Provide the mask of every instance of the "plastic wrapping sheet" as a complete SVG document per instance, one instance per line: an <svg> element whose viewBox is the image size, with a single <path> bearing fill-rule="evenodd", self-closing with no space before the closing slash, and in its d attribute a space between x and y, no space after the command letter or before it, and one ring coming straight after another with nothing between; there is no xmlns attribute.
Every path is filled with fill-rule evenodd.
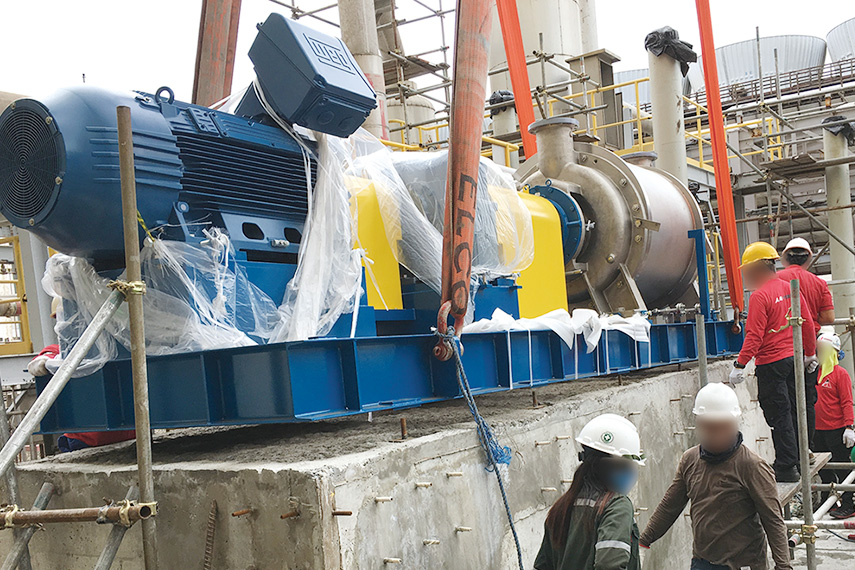
<svg viewBox="0 0 855 570"><path fill-rule="evenodd" d="M201 245L173 241L147 240L141 254L143 277L149 290L144 298L147 354L155 355L305 339L326 335L343 314L355 313L361 294L363 252L358 243L356 224L358 217L347 187L347 177L370 179L376 189L386 236L398 261L434 290L440 291L443 211L447 162L447 153L414 153L406 156L393 153L362 129L346 140L316 133L318 158L317 181L307 180L309 211L299 252L297 269L282 299L273 300L249 281L243 269L236 264L230 241L223 231L212 227ZM478 278L512 274L526 268L533 260L534 246L531 217L517 194L511 176L491 162L482 160L476 213L472 296L477 289ZM63 347L72 346L109 295L108 278L98 275L87 261L57 254L49 260L42 286L53 296L63 298L63 312L55 327ZM127 309L123 306L109 323L75 375L82 376L96 372L105 362L118 356L119 346L130 347ZM55 371L61 361L57 359L50 364ZM297 136L287 124L282 128ZM370 273L370 259L364 265Z"/></svg>
<svg viewBox="0 0 855 570"><path fill-rule="evenodd" d="M380 185L377 189L381 213L389 242L399 262L425 283L439 293L441 286L441 257L448 156L446 151L423 153L387 153L385 157L375 156L372 168L391 172L392 183ZM531 216L519 197L511 176L490 161L482 158L479 173L472 269L473 277L489 278L517 273L530 265L534 256L534 243Z"/></svg>
<svg viewBox="0 0 855 570"><path fill-rule="evenodd" d="M300 247L296 273L288 284L281 308L283 317L270 342L301 340L327 334L342 314L353 313L361 295L361 250L353 248L358 212L351 211L350 196L344 177L356 171L354 162L363 154L371 151L365 148L370 142L369 135L361 129L347 139L315 133L318 145L318 178L313 190L308 217Z"/></svg>
<svg viewBox="0 0 855 570"><path fill-rule="evenodd" d="M619 330L637 342L649 342L650 322L640 314L629 317L622 317L618 315L598 315L595 311L588 309L575 309L572 314L563 309L558 309L535 318L527 318L515 319L500 309L496 309L490 319L482 319L463 328L463 333L550 330L556 333L569 348L574 349L576 336L582 334L589 353L596 349L603 330Z"/></svg>
<svg viewBox="0 0 855 570"><path fill-rule="evenodd" d="M269 339L282 318L276 303L248 280L244 271L234 263L233 251L227 236L219 230L211 229L203 245L198 246L176 241L147 240L141 252L141 270L148 290L143 298L146 333L146 351L149 356L264 343ZM75 343L109 295L108 279L97 274L92 266L83 259L58 254L49 258L42 283L47 293L63 299L62 309L57 316L56 331L62 347L68 347ZM117 357L119 344L130 350L129 316L127 306L122 304L76 372L75 377L91 374L99 369L109 360ZM52 372L59 368L62 359L53 359L48 366Z"/></svg>

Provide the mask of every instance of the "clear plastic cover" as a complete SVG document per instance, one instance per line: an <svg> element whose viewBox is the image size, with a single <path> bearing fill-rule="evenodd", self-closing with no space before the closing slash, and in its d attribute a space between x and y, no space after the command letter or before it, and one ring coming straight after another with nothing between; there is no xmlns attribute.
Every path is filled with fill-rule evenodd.
<svg viewBox="0 0 855 570"><path fill-rule="evenodd" d="M383 157L374 157L374 168L389 172L389 183L377 185L377 195L389 242L399 262L417 277L436 291L441 291L441 259L448 158L447 151L420 153L391 153L387 151ZM512 178L506 171L482 157L479 172L472 273L476 277L489 278L517 273L530 265L534 256L534 243L531 215L519 197Z"/></svg>
<svg viewBox="0 0 855 570"><path fill-rule="evenodd" d="M398 262L436 291L440 290L442 228L447 160L447 152L395 154L362 129L347 139L314 133L318 155L317 182L309 181L308 148L304 148L310 207L299 252L297 268L282 300L272 299L248 280L245 272L236 262L229 238L221 229L209 228L202 244L147 239L141 254L143 278L148 287L144 300L147 354L155 355L306 339L327 334L342 315L356 312L362 293L362 265L370 274L371 264L359 245L356 231L358 214L348 188L348 180L367 179L375 185L386 235ZM517 194L511 176L491 162L482 159L476 214L473 271L473 295L479 278L515 274L529 265L534 257L534 245L531 217ZM64 348L74 344L109 294L109 278L99 275L87 261L59 254L49 259L42 285L50 294L65 300L55 328ZM127 307L121 306L75 375L90 375L119 354L118 346L130 347ZM282 126L302 142L289 125ZM54 371L62 360L51 361Z"/></svg>
<svg viewBox="0 0 855 570"><path fill-rule="evenodd" d="M203 245L198 246L176 241L147 240L141 252L141 267L147 291L143 298L147 355L159 355L263 343L270 339L282 316L273 300L249 281L243 269L234 262L233 251L227 236L218 229L211 229ZM63 299L62 309L57 316L56 330L61 346L66 347L75 343L109 295L109 279L99 275L86 260L58 254L49 258L42 284L49 294ZM130 349L129 315L127 305L122 304L76 372L76 377L92 374L119 354L118 345ZM48 362L48 367L53 373L61 363L61 357Z"/></svg>

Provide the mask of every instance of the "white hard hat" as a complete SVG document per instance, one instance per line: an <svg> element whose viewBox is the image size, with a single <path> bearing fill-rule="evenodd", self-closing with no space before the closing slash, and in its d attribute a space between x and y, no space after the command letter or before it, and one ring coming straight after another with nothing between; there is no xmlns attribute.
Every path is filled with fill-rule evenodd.
<svg viewBox="0 0 855 570"><path fill-rule="evenodd" d="M833 332L821 331L817 339L817 342L826 342L830 344L838 353L841 349L841 341L838 335Z"/></svg>
<svg viewBox="0 0 855 570"><path fill-rule="evenodd" d="M645 464L644 455L642 451L637 428L627 419L615 414L603 414L591 420L584 426L576 439L580 444L619 458L630 459L641 465Z"/></svg>
<svg viewBox="0 0 855 570"><path fill-rule="evenodd" d="M701 416L711 419L733 419L738 418L741 414L741 408L735 391L730 387L718 382L708 384L699 390L696 397L693 412L696 416Z"/></svg>
<svg viewBox="0 0 855 570"><path fill-rule="evenodd" d="M790 240L787 244L784 250L784 252L794 249L802 249L808 251L812 256L813 252L809 243L804 238L798 237Z"/></svg>

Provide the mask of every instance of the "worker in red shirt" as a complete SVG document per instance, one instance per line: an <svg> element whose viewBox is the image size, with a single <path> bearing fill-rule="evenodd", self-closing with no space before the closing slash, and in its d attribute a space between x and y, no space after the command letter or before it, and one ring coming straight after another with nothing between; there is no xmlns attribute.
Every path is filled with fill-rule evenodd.
<svg viewBox="0 0 855 570"><path fill-rule="evenodd" d="M820 365L818 377L818 399L816 409L816 451L831 452L833 462L849 462L850 450L855 444L855 415L853 411L853 400L852 381L846 370L838 364L838 357L841 347L840 338L831 330L823 330L817 340L817 354ZM840 495L840 505L829 512L830 516L840 519L852 517L855 513L855 506L853 502L853 493L847 492ZM846 473L823 469L820 473L823 483L838 483ZM827 497L828 493L823 493L823 503Z"/></svg>
<svg viewBox="0 0 855 570"><path fill-rule="evenodd" d="M135 430L120 430L116 431L110 431L66 433L56 439L60 452L68 452L89 447L94 447L134 439L135 435ZM27 368L29 373L34 376L46 376L51 374L46 365L47 361L60 356L60 347L56 344L46 346L36 357L29 362ZM61 306L60 299L54 296L51 307L51 317L55 319Z"/></svg>
<svg viewBox="0 0 855 570"><path fill-rule="evenodd" d="M779 277L787 282L795 278L800 281L800 289L805 298L809 310L815 322L816 333L819 333L820 326L833 324L834 318L834 307L830 290L826 281L807 270L814 256L808 242L802 238L794 238L788 242L782 254L781 259L784 269L778 272Z"/></svg>
<svg viewBox="0 0 855 570"><path fill-rule="evenodd" d="M800 289L815 326L815 335L819 333L820 326L833 324L834 318L834 308L831 293L827 284L824 280L807 270L811 262L813 255L809 242L802 238L795 238L789 241L783 252L781 261L785 268L777 274L782 279L788 282L793 279L798 279L800 283ZM816 385L817 379L817 370L806 371L806 381L810 387ZM812 450L814 443L815 421L809 420L809 440ZM809 390L808 394L812 399L815 394L813 390ZM809 402L809 406L816 403L815 399Z"/></svg>
<svg viewBox="0 0 855 570"><path fill-rule="evenodd" d="M775 266L778 255L774 247L764 242L755 242L746 247L742 257L743 282L751 293L743 345L730 376L731 384L741 383L745 378L745 367L751 359L755 359L759 402L772 433L775 455L774 467L776 480L780 482L795 482L799 480L799 454L797 434L796 385L795 381L793 333L788 319L791 315L789 283L779 278ZM801 305L803 318L802 331L804 337L806 368L812 370L816 368L814 325L802 294ZM815 397L807 397L809 423L813 413ZM809 392L811 387L798 387Z"/></svg>

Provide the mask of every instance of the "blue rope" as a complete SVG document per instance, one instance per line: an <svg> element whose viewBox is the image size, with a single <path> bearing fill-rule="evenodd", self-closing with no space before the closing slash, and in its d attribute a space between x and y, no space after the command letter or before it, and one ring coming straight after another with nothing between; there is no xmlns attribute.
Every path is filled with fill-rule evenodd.
<svg viewBox="0 0 855 570"><path fill-rule="evenodd" d="M452 347L456 366L458 384L476 424L477 431L481 446L485 452L489 463L485 470L495 473L510 527L515 543L520 570L524 570L522 554L520 543L511 512L503 480L498 467L499 464L509 465L512 457L512 453L510 447L500 445L488 423L479 412L464 369L461 356L462 352L459 339L450 327L448 335L438 331L435 333Z"/></svg>

